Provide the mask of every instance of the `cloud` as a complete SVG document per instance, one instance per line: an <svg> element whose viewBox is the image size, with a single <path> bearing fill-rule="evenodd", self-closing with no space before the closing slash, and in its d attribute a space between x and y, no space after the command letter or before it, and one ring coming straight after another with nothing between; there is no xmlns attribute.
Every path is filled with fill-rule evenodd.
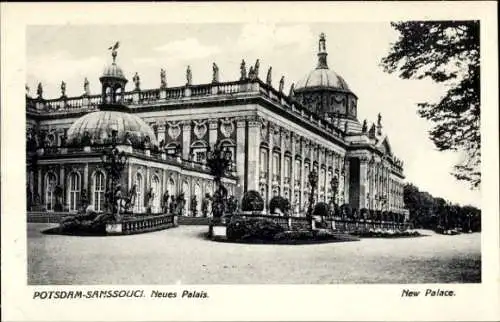
<svg viewBox="0 0 500 322"><path fill-rule="evenodd" d="M199 59L207 57L220 52L220 48L216 46L205 45L199 42L199 40L195 38L188 38L186 39L173 41L165 44L161 46L155 48L155 51L161 52L167 56L169 60L178 60L176 61L186 60Z"/></svg>
<svg viewBox="0 0 500 322"><path fill-rule="evenodd" d="M57 96L60 94L59 86L63 80L67 83L68 94L73 93L79 95L83 92L83 86L84 76L90 80L101 74L106 63L105 57L92 56L79 59L70 55L68 51L58 51L51 53L46 53L42 55L30 57L27 61L27 82L32 89L36 88L36 83L41 82L44 86L44 97Z"/></svg>

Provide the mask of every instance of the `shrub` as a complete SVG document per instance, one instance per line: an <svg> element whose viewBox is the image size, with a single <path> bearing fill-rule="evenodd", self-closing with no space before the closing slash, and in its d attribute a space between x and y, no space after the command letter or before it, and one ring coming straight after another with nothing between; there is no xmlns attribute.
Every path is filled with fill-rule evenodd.
<svg viewBox="0 0 500 322"><path fill-rule="evenodd" d="M324 217L329 216L330 208L328 204L324 202L320 202L316 204L313 210L313 216L319 216Z"/></svg>
<svg viewBox="0 0 500 322"><path fill-rule="evenodd" d="M277 196L272 198L269 204L270 213L272 214L276 213L277 208L278 209L284 214L288 214L290 209L290 205L289 201L285 198L280 196Z"/></svg>
<svg viewBox="0 0 500 322"><path fill-rule="evenodd" d="M259 192L252 190L250 190L245 193L242 199L241 207L242 211L262 211L264 208L264 201L262 197L260 196Z"/></svg>
<svg viewBox="0 0 500 322"><path fill-rule="evenodd" d="M228 239L233 241L238 240L263 240L268 241L273 240L275 235L285 230L277 223L269 219L261 218L233 218L227 226L226 234Z"/></svg>

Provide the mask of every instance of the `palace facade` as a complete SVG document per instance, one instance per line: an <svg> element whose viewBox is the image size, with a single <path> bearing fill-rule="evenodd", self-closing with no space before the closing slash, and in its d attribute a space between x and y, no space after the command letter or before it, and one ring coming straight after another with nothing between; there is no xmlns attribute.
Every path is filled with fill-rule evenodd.
<svg viewBox="0 0 500 322"><path fill-rule="evenodd" d="M353 208L391 211L407 215L403 202L403 164L394 155L387 137L383 132L381 116L375 123L359 122L357 114L357 98L344 79L328 67L325 35L321 34L319 41L317 66L300 81L291 86L289 93L284 93L284 78L280 78L278 90L272 86L272 70L268 70L265 80L261 79L259 61L248 68L242 61L240 80L220 83L217 65L213 64L213 80L205 84L192 84L190 68L186 72L186 85L168 88L164 70L160 74L160 87L155 89L141 89L139 74L133 77L133 90L126 91L127 78L116 62L117 52L112 50L113 61L99 77L103 91L98 95L91 95L88 90L88 80L84 81L84 93L78 97L66 97L65 84L61 84L61 98L44 99L42 84L38 86L36 98L26 94L27 162L27 191L29 208L53 212L58 202L63 211L76 211L84 194L97 211L102 210L107 173L101 162L102 149L112 138L118 141L118 147L128 155L128 162L121 180L123 189L128 191L134 183L138 189L134 212L144 212L149 195L153 212L160 212L163 194L176 195L184 193L187 213L191 212L191 200L196 199L196 215L201 215L200 207L204 196L213 193L213 180L205 163L208 147L219 145L230 150L233 163L228 176L223 179L230 192L240 200L244 192L250 190L259 191L267 203L273 196L280 195L289 200L295 213L303 213L307 207L310 190L308 175L313 169L319 174L315 200L348 204ZM338 183L336 190L331 190L334 177Z"/></svg>

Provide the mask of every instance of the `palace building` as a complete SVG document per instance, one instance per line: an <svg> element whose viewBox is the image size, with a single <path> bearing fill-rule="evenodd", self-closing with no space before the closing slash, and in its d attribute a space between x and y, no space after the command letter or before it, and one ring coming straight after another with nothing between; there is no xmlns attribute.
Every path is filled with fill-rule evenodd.
<svg viewBox="0 0 500 322"><path fill-rule="evenodd" d="M325 35L320 34L317 66L291 88L289 93L284 93L284 77L280 80L278 90L272 86L272 69L261 79L259 61L248 68L242 61L240 79L230 82L220 82L217 64L213 64L213 76L211 82L204 84L192 84L191 69L186 70L186 85L168 88L164 69L160 73L160 87L142 90L138 73L132 78L133 90L125 89L128 82L117 62L117 51L112 51L112 61L99 77L103 89L99 95L90 95L86 78L83 95L76 97L66 97L65 83L61 83L61 97L48 99L43 97L43 87L39 84L36 98L26 94L27 162L27 182L28 208L42 211L76 211L83 195L100 212L103 208L107 174L101 160L103 147L114 139L120 149L128 154L128 162L121 179L122 190L129 191L134 183L138 189L134 212L145 212L148 191L153 212L161 212L162 196L184 193L186 204L185 213L191 213L190 200L197 199L197 216L204 196L213 193L213 179L206 165L207 148L218 145L230 150L233 163L229 173L223 180L230 193L240 200L245 191L255 190L260 192L267 204L273 196L282 195L290 201L295 214L304 214L311 190L307 179L310 171L316 170L318 178L315 200L349 205L353 208L391 211L400 214L408 214L403 204L403 164L393 153L388 138L384 135L381 116L375 123L360 122L357 113L357 97L345 80L328 67ZM335 177L339 187L333 192L331 182Z"/></svg>

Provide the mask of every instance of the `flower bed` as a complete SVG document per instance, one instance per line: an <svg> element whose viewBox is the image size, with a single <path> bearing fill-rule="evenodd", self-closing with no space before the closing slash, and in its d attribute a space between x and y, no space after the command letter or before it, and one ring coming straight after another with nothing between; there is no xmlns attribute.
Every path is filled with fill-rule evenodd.
<svg viewBox="0 0 500 322"><path fill-rule="evenodd" d="M351 232L352 235L357 236L363 238L394 238L415 237L424 236L416 231L412 231L408 230L404 231L393 230L371 229L367 230L359 230Z"/></svg>

